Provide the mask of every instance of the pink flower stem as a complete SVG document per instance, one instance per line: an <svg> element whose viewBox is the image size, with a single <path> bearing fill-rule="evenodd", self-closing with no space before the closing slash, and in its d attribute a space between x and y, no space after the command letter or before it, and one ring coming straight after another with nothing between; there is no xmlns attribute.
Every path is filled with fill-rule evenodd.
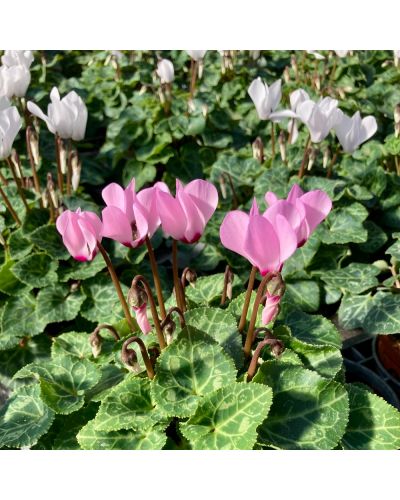
<svg viewBox="0 0 400 500"><path fill-rule="evenodd" d="M165 339L162 330L156 306L152 292L149 284L145 277L141 275L136 275L132 282L132 288L137 288L139 282L142 284L146 292L150 306L152 316L157 335L158 341L161 349L165 349L166 345Z"/></svg>
<svg viewBox="0 0 400 500"><path fill-rule="evenodd" d="M117 293L119 299L127 322L131 330L131 331L135 331L136 328L129 310L129 308L121 288L121 286L118 278L112 263L106 251L100 242L98 242L97 245L100 252L105 261L110 275Z"/></svg>
<svg viewBox="0 0 400 500"><path fill-rule="evenodd" d="M246 323L247 315L251 298L252 290L253 292L254 283L257 271L257 267L253 266L250 273L248 285L246 293L245 300L238 328L239 332L242 332L244 328Z"/></svg>
<svg viewBox="0 0 400 500"><path fill-rule="evenodd" d="M181 283L179 279L178 271L177 252L177 244L178 244L177 240L173 239L172 242L172 256L173 276L175 293L176 301L178 307L182 312L186 312L186 306L184 296L184 292L182 289Z"/></svg>
<svg viewBox="0 0 400 500"><path fill-rule="evenodd" d="M255 325L256 323L259 306L260 305L265 294L265 290L267 285L269 281L277 275L276 271L266 274L263 278L258 288L253 308L249 326L247 333L246 338L244 349L244 353L246 358L250 357L252 344L253 342Z"/></svg>
<svg viewBox="0 0 400 500"><path fill-rule="evenodd" d="M162 293L162 291L158 268L154 253L149 237L146 237L146 240L145 240L147 248L150 264L153 276L156 293L160 311L161 319L165 319L166 315L166 311Z"/></svg>

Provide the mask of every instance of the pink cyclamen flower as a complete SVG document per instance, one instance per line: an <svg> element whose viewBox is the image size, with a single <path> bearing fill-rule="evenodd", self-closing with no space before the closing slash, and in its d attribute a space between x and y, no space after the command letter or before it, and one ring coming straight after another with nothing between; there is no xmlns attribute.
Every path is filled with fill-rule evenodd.
<svg viewBox="0 0 400 500"><path fill-rule="evenodd" d="M138 193L135 193L135 179L133 179L125 189L115 183L109 184L102 192L102 196L107 206L102 212L103 224L103 236L113 239L128 247L135 248L143 244L147 236L151 237L160 224L160 220L156 208L156 196L157 190L168 191L168 187L163 183L158 183L151 188L145 189Z"/></svg>
<svg viewBox="0 0 400 500"><path fill-rule="evenodd" d="M215 187L210 182L198 179L191 182L185 186L177 178L176 183L176 195L174 198L171 194L161 190L157 190L157 209L164 232L175 239L187 243L194 243L198 241L204 231L206 225L216 209L218 202L218 193Z"/></svg>
<svg viewBox="0 0 400 500"><path fill-rule="evenodd" d="M267 290L266 297L266 301L262 313L262 323L266 325L275 319L279 312L279 304L282 296L275 295L271 295Z"/></svg>
<svg viewBox="0 0 400 500"><path fill-rule="evenodd" d="M328 195L322 190L315 190L305 193L302 190L296 183L291 189L286 200L279 200L274 192L266 192L265 199L269 207L263 215L272 223L277 223L277 215L284 216L294 230L297 240L297 246L301 248L316 228L327 216L331 210L332 206L332 202Z"/></svg>
<svg viewBox="0 0 400 500"><path fill-rule="evenodd" d="M57 218L56 223L57 230L61 235L65 246L72 257L79 261L91 261L96 255L98 251L97 243L102 241L102 223L100 219L95 213L88 211L82 211L79 207L75 212L68 210L64 212Z"/></svg>
<svg viewBox="0 0 400 500"><path fill-rule="evenodd" d="M134 312L136 316L136 320L143 334L148 334L151 330L151 326L148 319L147 314L147 303L144 303L139 307L132 306Z"/></svg>
<svg viewBox="0 0 400 500"><path fill-rule="evenodd" d="M259 213L258 207L255 198L249 214L239 210L229 212L225 217L221 225L220 232L221 241L224 246L249 260L252 265L257 267L263 276L269 272L281 271L284 262L293 254L297 247L297 237L291 225L283 215L277 214L273 223Z"/></svg>

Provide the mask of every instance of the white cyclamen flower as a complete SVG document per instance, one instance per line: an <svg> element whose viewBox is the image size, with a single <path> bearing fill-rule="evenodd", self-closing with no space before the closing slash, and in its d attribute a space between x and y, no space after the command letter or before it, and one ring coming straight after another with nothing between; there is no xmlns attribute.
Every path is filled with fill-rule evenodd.
<svg viewBox="0 0 400 500"><path fill-rule="evenodd" d="M362 143L366 141L376 133L377 129L377 123L375 117L371 116L367 116L362 119L360 114L358 111L351 117L348 116L341 111L340 112L341 118L334 128L336 134L344 152L349 153L353 153Z"/></svg>
<svg viewBox="0 0 400 500"><path fill-rule="evenodd" d="M295 113L290 110L286 110L275 112L280 102L282 93L281 92L281 80L275 81L270 87L258 76L251 84L248 89L248 93L252 100L256 108L257 113L260 119L263 120L269 119L273 121L279 121L284 118L296 117Z"/></svg>
<svg viewBox="0 0 400 500"><path fill-rule="evenodd" d="M157 70L156 71L158 76L160 77L161 83L171 83L174 79L174 68L173 64L170 60L166 59L162 59L158 62L157 66Z"/></svg>
<svg viewBox="0 0 400 500"><path fill-rule="evenodd" d="M37 105L30 101L27 104L28 110L34 115L45 121L50 132L57 134L64 139L71 139L78 141L84 138L86 127L88 114L87 109L82 99L75 91L71 91L61 99L57 88L53 87L50 96L51 102L48 106L48 112L47 117Z"/></svg>
<svg viewBox="0 0 400 500"><path fill-rule="evenodd" d="M7 109L7 108L11 107L11 104L9 100L6 96L0 96L0 111Z"/></svg>
<svg viewBox="0 0 400 500"><path fill-rule="evenodd" d="M12 147L14 140L20 129L22 125L22 121L17 109L15 106L11 106L0 110L0 160L7 158L11 155ZM1 104L1 98L0 101Z"/></svg>
<svg viewBox="0 0 400 500"><path fill-rule="evenodd" d="M338 108L338 101L329 97L325 97L317 103L311 100L306 100L298 106L297 115L303 123L305 123L309 130L312 142L318 143L325 139L333 127L337 124L341 117Z"/></svg>
<svg viewBox="0 0 400 500"><path fill-rule="evenodd" d="M305 52L309 53L308 54L312 55L318 60L324 60L325 58L325 56L324 56L318 52L314 50L310 50Z"/></svg>
<svg viewBox="0 0 400 500"><path fill-rule="evenodd" d="M347 56L347 54L351 51L347 50L336 50L334 51L338 57L342 58Z"/></svg>
<svg viewBox="0 0 400 500"><path fill-rule="evenodd" d="M207 51L205 50L188 50L186 51L191 58L196 61L199 61L203 59Z"/></svg>
<svg viewBox="0 0 400 500"><path fill-rule="evenodd" d="M297 89L290 94L290 100L291 110L296 114L300 105L307 100L310 100L308 93L302 89ZM290 144L294 144L297 140L298 136L298 132L297 119L293 118L289 120L287 129L291 135L290 140Z"/></svg>
<svg viewBox="0 0 400 500"><path fill-rule="evenodd" d="M33 61L33 56L32 51L26 50L27 51L21 50L6 50L4 54L1 58L2 64L8 67L17 66L23 66L27 69L29 69Z"/></svg>
<svg viewBox="0 0 400 500"><path fill-rule="evenodd" d="M4 65L0 67L0 95L5 96L9 98L16 97L24 97L25 95L31 79L30 71L24 65L9 66Z"/></svg>

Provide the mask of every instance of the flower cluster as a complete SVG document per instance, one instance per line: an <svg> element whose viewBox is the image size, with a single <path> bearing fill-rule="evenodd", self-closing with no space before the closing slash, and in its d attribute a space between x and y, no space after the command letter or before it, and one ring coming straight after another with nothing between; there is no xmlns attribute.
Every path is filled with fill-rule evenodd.
<svg viewBox="0 0 400 500"><path fill-rule="evenodd" d="M13 97L21 98L25 96L26 92L31 80L30 67L33 61L33 56L32 51L14 50L6 50L4 54L1 58L0 75L0 97L5 96L10 99Z"/></svg>

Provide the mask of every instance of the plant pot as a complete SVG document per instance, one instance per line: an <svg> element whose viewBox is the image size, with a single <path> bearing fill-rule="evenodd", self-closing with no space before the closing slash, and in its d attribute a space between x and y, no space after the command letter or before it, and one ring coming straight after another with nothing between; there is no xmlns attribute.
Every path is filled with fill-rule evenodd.
<svg viewBox="0 0 400 500"><path fill-rule="evenodd" d="M390 386L376 374L368 368L348 359L344 359L344 363L346 370L346 382L357 382L362 383L368 386L379 396L380 396L393 406L400 409L400 401L396 394Z"/></svg>
<svg viewBox="0 0 400 500"><path fill-rule="evenodd" d="M374 357L379 369L385 377L389 379L394 384L400 388L400 338L396 335L379 335L373 339L372 349Z"/></svg>

